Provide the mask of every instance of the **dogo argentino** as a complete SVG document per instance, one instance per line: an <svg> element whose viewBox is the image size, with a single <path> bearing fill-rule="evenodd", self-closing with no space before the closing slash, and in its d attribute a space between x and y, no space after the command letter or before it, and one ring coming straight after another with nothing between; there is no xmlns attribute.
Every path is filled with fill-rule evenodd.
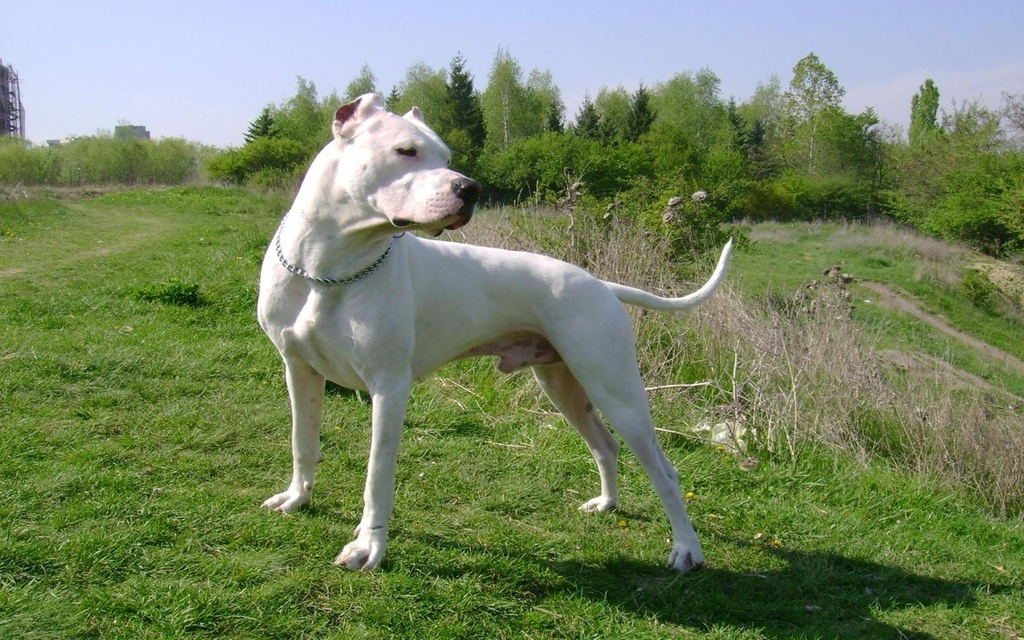
<svg viewBox="0 0 1024 640"><path fill-rule="evenodd" d="M659 310L685 310L708 299L724 278L732 243L727 244L711 279L697 291L682 298L664 298L626 286L603 282L574 266L545 256L420 238L402 231L419 230L435 236L469 222L482 186L447 167L449 151L415 108L403 117L387 112L379 95L365 95L337 110L332 126L333 139L314 159L291 206L270 244L262 267L258 305L258 320L283 359L292 413L293 476L287 490L266 500L264 507L288 513L311 501L315 466L320 460L319 427L326 380L369 392L372 402L371 441L361 522L334 563L354 569L372 569L382 561L393 504L396 457L412 383L447 362L471 356L497 355L502 372L531 367L542 389L585 441L597 462L602 493L579 508L598 513L617 506L617 442L597 414L601 412L640 462L668 514L673 536L668 566L681 572L702 565L702 551L681 499L677 473L658 444L636 358L631 322L623 303Z"/></svg>

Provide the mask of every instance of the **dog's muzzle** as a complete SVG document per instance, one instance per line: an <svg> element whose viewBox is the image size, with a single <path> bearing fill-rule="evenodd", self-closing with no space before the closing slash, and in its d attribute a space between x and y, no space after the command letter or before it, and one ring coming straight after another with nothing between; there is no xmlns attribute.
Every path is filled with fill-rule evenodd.
<svg viewBox="0 0 1024 640"><path fill-rule="evenodd" d="M457 213L460 219L456 227L448 227L449 229L456 228L463 226L469 222L475 209L475 206L482 192L482 185L478 182L469 178L463 177L454 179L451 183L451 188L454 193L463 203Z"/></svg>
<svg viewBox="0 0 1024 640"><path fill-rule="evenodd" d="M445 230L456 230L468 224L475 210L476 204L482 192L482 186L478 181L462 176L451 181L450 186L452 193L463 203L457 210L443 219L443 221L452 220L449 224L433 231L433 235L438 235ZM416 224L413 220L401 218L392 219L392 224L400 229Z"/></svg>

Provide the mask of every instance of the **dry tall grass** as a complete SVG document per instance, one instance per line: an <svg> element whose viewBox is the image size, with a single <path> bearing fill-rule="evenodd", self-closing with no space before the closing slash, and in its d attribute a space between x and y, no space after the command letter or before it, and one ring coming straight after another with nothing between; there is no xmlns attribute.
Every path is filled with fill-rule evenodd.
<svg viewBox="0 0 1024 640"><path fill-rule="evenodd" d="M635 309L638 355L648 385L662 385L696 381L678 379L682 372L702 372L711 383L694 403L675 403L676 395L657 393L651 397L656 414L693 425L700 419L731 421L756 430L755 448L763 455L795 459L808 447L829 447L849 452L864 461L885 460L947 485L967 487L1002 513L1019 511L1024 499L1024 424L1019 415L993 399L988 390L961 385L951 391L948 373L939 368L907 375L875 351L872 337L851 319L841 280L824 282L780 303L745 297L727 285L714 300L687 314L648 313ZM583 266L599 277L666 294L680 294L693 290L709 273L717 255L711 255L692 283L680 281L677 268L667 260L667 247L654 235L630 228L598 229L545 210L503 210L486 211L466 232L467 242L542 252ZM913 251L927 268L938 270L954 249L917 236L897 238L894 229L851 229L839 230L832 242L893 244L894 250ZM673 430L690 431L677 423Z"/></svg>

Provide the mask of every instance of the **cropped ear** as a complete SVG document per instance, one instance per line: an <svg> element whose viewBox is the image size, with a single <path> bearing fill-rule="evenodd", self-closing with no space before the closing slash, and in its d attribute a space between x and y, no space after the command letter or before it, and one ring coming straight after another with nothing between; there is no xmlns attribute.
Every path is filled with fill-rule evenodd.
<svg viewBox="0 0 1024 640"><path fill-rule="evenodd" d="M419 107L413 106L411 110L405 114L404 118L422 123L425 123L422 112Z"/></svg>
<svg viewBox="0 0 1024 640"><path fill-rule="evenodd" d="M382 98L375 94L364 94L355 100L342 106L336 111L332 126L332 133L336 139L346 139L352 136L357 126L378 111L384 110L384 103Z"/></svg>

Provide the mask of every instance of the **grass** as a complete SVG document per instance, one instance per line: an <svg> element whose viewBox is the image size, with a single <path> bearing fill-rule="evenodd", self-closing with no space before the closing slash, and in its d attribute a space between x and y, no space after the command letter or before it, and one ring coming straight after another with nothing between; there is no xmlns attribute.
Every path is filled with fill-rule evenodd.
<svg viewBox="0 0 1024 640"><path fill-rule="evenodd" d="M111 194L81 201L0 203L0 541L0 636L15 638L413 638L630 637L791 638L1014 638L1024 633L1022 522L1002 515L973 489L901 465L891 456L830 446L827 439L804 437L794 450L756 448L757 468L743 470L735 454L674 433L660 434L677 469L708 561L704 571L679 576L663 569L668 528L656 498L630 454L621 455L622 508L612 514L580 514L575 507L598 490L596 472L583 443L554 415L527 374L502 376L485 360L451 364L417 386L408 414L397 479L397 503L387 559L377 573L350 573L330 565L358 520L368 441L369 406L361 396L337 391L328 398L322 432L324 456L313 506L289 518L262 511L260 501L285 487L289 473L287 400L277 356L256 325L253 309L259 261L286 201L238 191L177 189ZM779 402L752 364L755 355L734 344L764 310L742 301L741 290L764 291L763 251L738 254L735 291L678 320L638 313L639 349L650 385L714 379L711 389L652 393L657 425L682 433L701 416L744 416L766 435L766 417L746 401ZM690 288L662 274L652 251L650 269L618 260L613 242L588 254L595 272L657 287ZM485 214L465 231L469 239L508 243L535 236L523 217L513 240L500 216ZM806 281L800 274L774 274L780 292ZM734 358L748 390L732 395Z"/></svg>
<svg viewBox="0 0 1024 640"><path fill-rule="evenodd" d="M754 237L764 237L767 241L758 249L741 257L743 273L750 290L794 291L809 280L820 277L820 271L835 264L858 279L889 283L909 294L926 310L940 314L955 327L1024 360L1024 343L1017 338L1022 328L1019 306L1011 300L1021 294L1016 290L1004 297L1007 306L1016 308L1017 314L1000 314L971 304L957 289L965 274L972 270L975 261L967 250L905 231L891 225L857 226L816 224L767 224L759 226ZM1019 396L1024 389L1017 379L1011 383ZM905 339L905 335L896 334L896 339Z"/></svg>

